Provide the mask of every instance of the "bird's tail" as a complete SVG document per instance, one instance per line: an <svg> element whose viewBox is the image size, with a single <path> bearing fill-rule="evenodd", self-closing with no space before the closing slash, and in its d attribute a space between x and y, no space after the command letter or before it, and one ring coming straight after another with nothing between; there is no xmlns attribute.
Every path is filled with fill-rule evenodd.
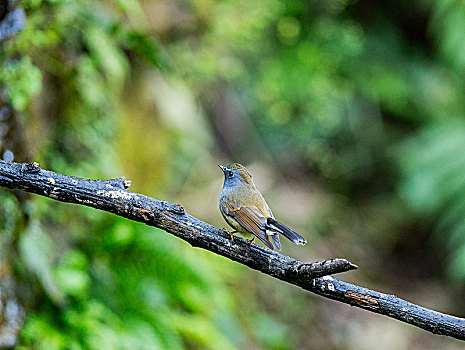
<svg viewBox="0 0 465 350"><path fill-rule="evenodd" d="M275 230L279 232L285 236L287 238L293 242L298 245L304 245L307 243L306 239L286 226L272 218L268 218L267 220L267 224L270 228Z"/></svg>
<svg viewBox="0 0 465 350"><path fill-rule="evenodd" d="M272 235L272 238L274 246L277 251L281 251L281 246L280 242L279 233L276 233Z"/></svg>

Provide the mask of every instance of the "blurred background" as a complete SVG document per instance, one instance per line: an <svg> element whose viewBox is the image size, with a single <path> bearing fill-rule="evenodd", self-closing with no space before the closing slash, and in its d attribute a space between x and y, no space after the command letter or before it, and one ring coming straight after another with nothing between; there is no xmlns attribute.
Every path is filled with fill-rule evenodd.
<svg viewBox="0 0 465 350"><path fill-rule="evenodd" d="M463 317L465 313L465 2L450 0L378 1L358 0L230 0L92 1L24 0L0 9L24 8L28 24L15 35L3 40L0 58L0 158L22 162L38 161L46 169L80 177L106 179L124 176L134 182L130 190L183 205L189 213L217 227L226 227L217 207L223 176L217 165L239 162L247 166L278 219L306 237L310 243L302 248L283 241L283 252L304 262L343 256L360 267L337 278L398 296L429 308ZM464 349L463 343L426 332L403 323L313 295L208 252L197 249L163 231L82 206L65 204L25 193L0 189L0 347L25 349Z"/></svg>

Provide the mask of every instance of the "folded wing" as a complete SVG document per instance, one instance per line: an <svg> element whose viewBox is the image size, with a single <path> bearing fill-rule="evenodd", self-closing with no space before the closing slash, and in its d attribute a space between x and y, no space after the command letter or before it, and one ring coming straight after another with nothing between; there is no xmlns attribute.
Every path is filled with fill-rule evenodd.
<svg viewBox="0 0 465 350"><path fill-rule="evenodd" d="M224 202L221 204L224 213L229 216L233 218L248 232L253 234L265 244L268 248L273 249L273 246L269 239L267 232L267 218L254 206L236 206L229 203ZM277 247L278 249L281 247Z"/></svg>

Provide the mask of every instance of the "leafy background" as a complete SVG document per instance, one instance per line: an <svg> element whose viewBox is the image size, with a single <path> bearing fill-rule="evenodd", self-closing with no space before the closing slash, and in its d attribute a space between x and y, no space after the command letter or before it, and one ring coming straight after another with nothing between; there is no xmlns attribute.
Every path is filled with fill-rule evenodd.
<svg viewBox="0 0 465 350"><path fill-rule="evenodd" d="M448 0L400 2L331 0L327 1L230 0L154 1L117 0L95 1L22 0L28 25L14 37L2 42L1 66L0 156L21 161L38 161L45 169L88 178L112 178L124 175L133 181L132 190L184 205L190 213L220 227L225 226L216 206L223 178L216 165L237 161L247 165L277 217L308 237L309 245L303 248L284 243L285 253L308 262L341 255L358 264L360 269L340 277L346 280L397 295L430 308L457 315L464 315L465 249L465 4L460 1ZM193 248L164 232L93 210L60 203L14 191L0 190L0 344L17 349L373 349L459 349L462 343L430 334L398 322L319 298L211 254Z"/></svg>

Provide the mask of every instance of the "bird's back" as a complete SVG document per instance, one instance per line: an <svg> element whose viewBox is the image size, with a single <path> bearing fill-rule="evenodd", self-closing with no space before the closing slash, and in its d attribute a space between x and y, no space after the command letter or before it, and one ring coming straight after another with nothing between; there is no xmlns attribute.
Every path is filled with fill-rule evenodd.
<svg viewBox="0 0 465 350"><path fill-rule="evenodd" d="M258 190L252 182L252 186L234 187L224 187L220 196L220 207L223 202L233 204L234 207L256 207L265 218L274 217L269 207L264 199L262 195Z"/></svg>

